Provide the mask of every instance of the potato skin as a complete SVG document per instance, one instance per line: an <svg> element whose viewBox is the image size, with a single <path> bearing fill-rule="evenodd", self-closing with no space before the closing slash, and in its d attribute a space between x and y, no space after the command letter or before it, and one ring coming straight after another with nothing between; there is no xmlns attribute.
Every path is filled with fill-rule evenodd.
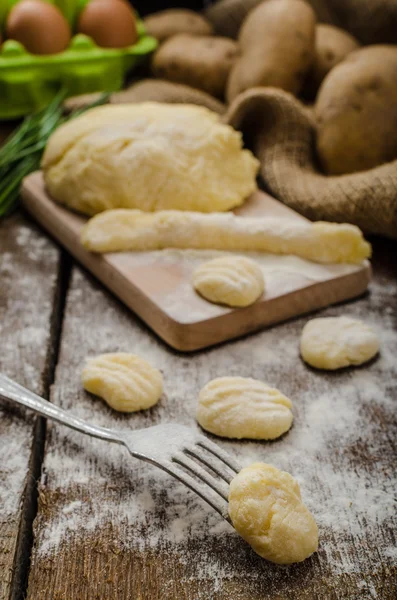
<svg viewBox="0 0 397 600"><path fill-rule="evenodd" d="M238 46L235 41L221 37L192 36L187 34L180 34L169 39L157 50L152 61L152 69L155 76L178 83L182 83L202 90L218 98L223 98L228 75L238 55Z"/></svg>
<svg viewBox="0 0 397 600"><path fill-rule="evenodd" d="M241 58L237 61L230 74L227 90L227 98L230 103L237 95L249 88L261 86L269 86L283 89L297 95L302 87L307 73L312 63L314 55L315 29L315 14L311 7L302 0L267 0L251 11L242 25L239 36L239 45L241 52Z"/></svg>
<svg viewBox="0 0 397 600"><path fill-rule="evenodd" d="M360 47L360 43L354 37L344 30L332 25L324 24L319 24L316 26L315 45L315 52L314 61L307 78L304 87L303 95L308 98L314 99L323 80L329 72L352 52L356 50Z"/></svg>
<svg viewBox="0 0 397 600"><path fill-rule="evenodd" d="M323 82L316 100L315 113L317 124L317 137L316 144L318 156L325 172L329 174L340 175L370 169L397 158L397 46L375 45L360 49L352 53L329 73Z"/></svg>
<svg viewBox="0 0 397 600"><path fill-rule="evenodd" d="M226 112L226 105L221 102L212 96L202 91L183 84L179 84L164 80L151 78L149 79L141 79L120 91L112 93L109 98L109 104L140 103L150 101L165 103L181 103L194 104L199 106L203 106L221 115ZM75 110L87 107L102 96L101 92L94 92L71 97L65 100L63 107L64 111L69 114Z"/></svg>
<svg viewBox="0 0 397 600"><path fill-rule="evenodd" d="M144 24L148 33L157 39L162 42L176 34L185 33L192 35L204 36L213 34L213 28L209 21L202 16L188 9L168 9L150 15L144 19Z"/></svg>

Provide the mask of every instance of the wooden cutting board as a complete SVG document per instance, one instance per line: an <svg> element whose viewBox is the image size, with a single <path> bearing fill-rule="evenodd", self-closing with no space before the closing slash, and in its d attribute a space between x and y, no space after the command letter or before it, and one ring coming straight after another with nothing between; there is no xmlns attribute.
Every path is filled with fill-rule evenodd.
<svg viewBox="0 0 397 600"><path fill-rule="evenodd" d="M321 265L293 257L257 254L252 255L262 266L265 278L266 288L264 296L251 306L241 309L231 309L208 302L195 293L191 284L192 272L197 265L219 254L211 251L167 250L152 252L111 253L100 255L85 251L79 240L80 231L86 219L56 204L46 192L41 172L35 172L24 180L21 193L25 207L44 228L166 342L175 349L182 351L193 351L244 335L259 329L314 310L358 296L367 289L371 272L369 262L365 261L362 265ZM276 216L282 219L306 219L265 193L258 190L236 213L242 216Z"/></svg>

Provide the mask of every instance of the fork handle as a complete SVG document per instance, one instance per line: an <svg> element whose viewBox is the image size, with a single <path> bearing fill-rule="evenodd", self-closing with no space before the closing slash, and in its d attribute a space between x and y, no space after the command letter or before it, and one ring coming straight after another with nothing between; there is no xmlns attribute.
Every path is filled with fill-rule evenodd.
<svg viewBox="0 0 397 600"><path fill-rule="evenodd" d="M117 431L93 425L92 425L54 405L5 376L0 373L0 397L24 406L43 416L81 432L91 436L122 444L125 443Z"/></svg>

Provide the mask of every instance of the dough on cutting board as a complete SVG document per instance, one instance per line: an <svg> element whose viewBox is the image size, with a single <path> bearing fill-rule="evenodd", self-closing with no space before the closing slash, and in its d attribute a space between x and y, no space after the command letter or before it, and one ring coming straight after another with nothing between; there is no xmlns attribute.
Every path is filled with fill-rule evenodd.
<svg viewBox="0 0 397 600"><path fill-rule="evenodd" d="M290 429L293 419L291 408L293 403L278 390L269 386L261 381L250 378L238 377L223 377L212 380L200 390L196 419L204 429L218 436L239 439L243 438L252 439L275 439Z"/></svg>
<svg viewBox="0 0 397 600"><path fill-rule="evenodd" d="M266 217L245 217L237 216L232 213L220 213L204 214L196 212L164 211L149 214L139 210L115 209L96 215L83 227L80 240L86 249L96 252L107 252L180 248L270 252L276 254L293 254L320 263L360 263L371 255L371 246L364 238L359 228L353 225L322 222L303 222L286 219Z"/></svg>
<svg viewBox="0 0 397 600"><path fill-rule="evenodd" d="M318 549L318 528L312 515L302 501L299 485L291 475L268 464L262 463L254 463L240 471L230 484L229 499L229 514L233 524L237 531L252 547L257 554L270 561L280 564L288 564L303 561Z"/></svg>
<svg viewBox="0 0 397 600"><path fill-rule="evenodd" d="M301 335L300 348L302 358L310 365L319 369L333 370L353 365L359 365L368 361L379 352L379 340L374 331L362 321L345 316L337 317L321 318L310 320L304 327Z"/></svg>
<svg viewBox="0 0 397 600"><path fill-rule="evenodd" d="M163 392L163 381L162 374L145 360L133 354L125 353L107 353L87 360L86 365L82 373L82 383L86 390L102 398L115 410L122 412L133 412L149 408L158 402Z"/></svg>
<svg viewBox="0 0 397 600"><path fill-rule="evenodd" d="M204 298L214 303L223 304L233 307L243 307L248 306L256 301L263 293L265 288L265 284L262 270L258 263L248 258L241 256L230 255L213 259L200 265L193 273L193 286Z"/></svg>
<svg viewBox="0 0 397 600"><path fill-rule="evenodd" d="M114 208L137 208L146 211L165 209L191 210L207 212L227 210L241 204L256 188L256 177L260 163L249 150L243 149L242 134L222 122L219 115L206 108L187 104L166 104L147 102L138 104L107 105L93 109L59 127L50 138L42 160L45 183L54 199L74 210L90 215Z"/></svg>

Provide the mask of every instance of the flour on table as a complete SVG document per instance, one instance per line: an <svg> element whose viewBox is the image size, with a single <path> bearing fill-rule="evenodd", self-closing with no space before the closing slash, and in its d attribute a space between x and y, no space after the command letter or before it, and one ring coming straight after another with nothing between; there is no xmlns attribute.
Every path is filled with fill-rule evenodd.
<svg viewBox="0 0 397 600"><path fill-rule="evenodd" d="M26 475L31 450L30 445L26 444L26 428L30 426L32 429L32 420L24 421L24 415L16 416L0 410L0 419L6 426L1 434L0 486L0 524L19 510L19 502L22 497L24 488L26 483Z"/></svg>
<svg viewBox="0 0 397 600"><path fill-rule="evenodd" d="M58 260L58 254L51 242L33 227L24 225L21 218L17 215L1 224L0 239L0 285L6 292L4 296L6 301L0 303L0 372L26 386L34 392L40 392L43 374L39 372L39 364L43 370L50 340L50 323L52 311L52 295L55 290L56 267ZM0 404L0 523L10 519L18 513L25 486L31 450L31 437L33 429L32 413L23 409L16 408L1 399ZM42 271L52 273L41 286L37 284L43 280ZM1 252L4 233L8 251ZM12 236L6 229L11 226Z"/></svg>
<svg viewBox="0 0 397 600"><path fill-rule="evenodd" d="M379 332L381 355L365 369L347 370L334 377L307 369L299 356L299 334L306 319L298 319L223 346L190 356L171 352L144 328L136 324L127 311L114 311L115 301L90 284L79 271L75 271L68 303L82 303L88 327L100 317L101 327L90 328L90 337L81 331L81 323L76 312L66 320L57 377L58 382L70 381L67 390L55 383L53 400L80 417L103 426L128 429L175 421L198 430L194 417L198 392L210 379L227 375L257 378L282 390L294 403L294 425L286 435L274 442L216 441L244 466L260 461L271 464L292 474L299 482L303 500L313 514L319 527L319 559L336 575L364 569L369 552L367 544L376 546L380 561L386 566L395 560L393 538L380 543L378 532L380 526L394 523L397 509L393 476L381 450L394 421L395 405L392 396L397 373L395 361L396 338L391 311L380 311L386 297L393 298L397 288L393 285L372 284L370 296L349 304L349 314L365 320ZM52 518L38 527L37 554L44 558L59 550L70 537L89 536L110 523L121 528L122 549L167 549L177 553L183 563L186 540L194 540L197 556L194 579L213 580L215 588L236 575L249 581L257 576L256 570L247 569L249 550L226 521L190 491L154 466L135 460L121 447L87 437L50 423L42 486L43 493L54 491L68 494L68 504L54 505ZM80 390L78 366L85 355L110 351L140 352L163 372L168 397L154 408L150 419L138 414L128 416L116 415L105 405L99 404ZM209 537L223 548L222 558L214 557L212 564L200 559L201 541ZM340 306L327 309L323 314L336 317L346 309ZM361 451L368 456L365 467L355 458ZM352 541L356 550L356 558L351 558ZM275 586L279 574L271 572ZM228 559L232 547L233 561Z"/></svg>
<svg viewBox="0 0 397 600"><path fill-rule="evenodd" d="M48 293L48 287L37 286L38 276L44 265L53 265L59 257L48 240L29 227L22 225L15 228L15 244L25 250L26 254L15 254L11 252L0 253L0 283L6 290L15 280L15 271L19 276L17 282L18 297L13 296L5 307L0 306L0 333L1 347L0 370L12 378L16 369L20 374L21 366L21 356L23 352L24 359L22 367L26 374L25 381L18 381L29 386L33 390L36 381L32 381L32 370L29 361L30 356L44 358L47 351L47 345L49 338L49 318L52 311L52 306ZM42 308L35 311L35 317L33 323L29 310L32 306ZM55 274L53 280L49 282L50 286L55 284ZM13 332L10 336L11 327Z"/></svg>

